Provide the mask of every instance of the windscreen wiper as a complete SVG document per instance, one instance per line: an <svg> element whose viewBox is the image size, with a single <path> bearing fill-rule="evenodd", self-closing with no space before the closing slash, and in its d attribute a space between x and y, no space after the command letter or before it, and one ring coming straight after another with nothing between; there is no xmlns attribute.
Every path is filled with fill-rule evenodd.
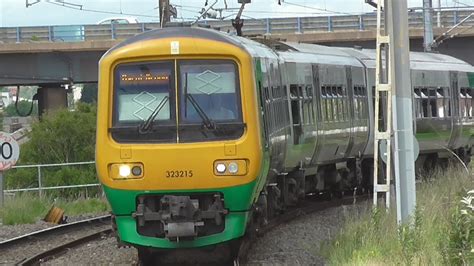
<svg viewBox="0 0 474 266"><path fill-rule="evenodd" d="M204 127L208 129L217 129L217 127L215 123L208 116L191 94L188 94L187 90L188 84L187 86L188 80L188 73L185 73L185 81L184 88L185 98L186 96L185 103L188 99L189 100L201 118L203 122Z"/></svg>
<svg viewBox="0 0 474 266"><path fill-rule="evenodd" d="M153 123L155 119L158 114L169 100L169 96L165 96L154 110L150 115L139 127L139 133L141 134L148 133L152 128Z"/></svg>

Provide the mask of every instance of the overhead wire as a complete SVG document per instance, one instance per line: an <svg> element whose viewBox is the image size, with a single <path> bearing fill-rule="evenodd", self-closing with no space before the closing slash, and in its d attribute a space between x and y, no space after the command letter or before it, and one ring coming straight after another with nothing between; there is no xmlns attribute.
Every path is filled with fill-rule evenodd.
<svg viewBox="0 0 474 266"><path fill-rule="evenodd" d="M300 7L304 8L309 9L317 10L330 13L337 14L351 15L355 13L342 12L331 10L329 10L325 8L318 8L316 7L299 4L286 1L285 1L281 3L283 3L283 4Z"/></svg>
<svg viewBox="0 0 474 266"><path fill-rule="evenodd" d="M46 3L47 3L59 6L66 8L82 11L96 13L108 14L121 15L134 16L139 17L156 18L159 16L155 15L156 16L151 15L147 15L131 13L126 13L110 11L99 10L83 8L81 5L80 7L70 6L66 5L60 2L54 2L46 1Z"/></svg>

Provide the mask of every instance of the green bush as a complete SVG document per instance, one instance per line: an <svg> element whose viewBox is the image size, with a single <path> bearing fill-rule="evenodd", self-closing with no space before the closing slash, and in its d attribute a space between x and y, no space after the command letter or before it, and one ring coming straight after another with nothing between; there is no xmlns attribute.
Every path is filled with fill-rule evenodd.
<svg viewBox="0 0 474 266"><path fill-rule="evenodd" d="M460 265L474 265L473 254L474 245L473 241L474 227L473 208L466 207L465 201L474 201L474 194L463 199L464 203L459 205L461 198L460 194L465 195L466 188L472 187L473 181L472 176L462 169L451 169L446 172L439 172L421 184L417 184L417 208L410 224L398 226L396 222L396 211L393 207L388 213L380 210L365 211L361 214L348 217L344 226L336 237L321 248L321 253L331 265L431 265L435 264ZM372 208L368 202L367 209Z"/></svg>
<svg viewBox="0 0 474 266"><path fill-rule="evenodd" d="M35 164L62 163L94 160L96 117L96 108L89 104L78 104L76 111L61 110L45 115L41 121L33 124L31 133L29 134L30 140L22 146L20 157L20 162L24 164Z"/></svg>
<svg viewBox="0 0 474 266"><path fill-rule="evenodd" d="M449 222L448 241L440 243L442 247L442 251L444 256L444 263L452 265L474 265L474 197L474 190L470 190L467 194L452 211Z"/></svg>
<svg viewBox="0 0 474 266"><path fill-rule="evenodd" d="M95 145L96 111L96 106L89 104L79 103L75 111L69 111L65 109L56 111L45 115L41 121L37 122L32 125L32 130L29 135L30 140L21 146L19 162L18 165L33 164L31 165L41 164L64 163L90 161L94 161ZM43 187L93 183L97 182L94 165L84 165L82 166L75 166L53 167L41 168L42 184ZM38 187L38 170L34 168L11 169L5 173L6 185L7 189ZM79 188L77 189L67 189L47 192L52 196L76 196L86 189ZM96 195L100 191L95 188L91 188L86 191Z"/></svg>

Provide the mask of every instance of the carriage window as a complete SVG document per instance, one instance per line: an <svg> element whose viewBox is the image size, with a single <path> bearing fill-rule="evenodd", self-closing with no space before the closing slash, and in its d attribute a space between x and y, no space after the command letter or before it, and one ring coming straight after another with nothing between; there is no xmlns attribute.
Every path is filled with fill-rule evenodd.
<svg viewBox="0 0 474 266"><path fill-rule="evenodd" d="M422 117L426 118L429 117L429 106L428 93L427 89L421 89L420 93L421 97L422 116Z"/></svg>
<svg viewBox="0 0 474 266"><path fill-rule="evenodd" d="M474 102L473 93L473 89L471 88L467 88L467 97L469 102L468 115L469 118L473 118L473 100Z"/></svg>
<svg viewBox="0 0 474 266"><path fill-rule="evenodd" d="M473 105L473 97L472 89L468 88L461 88L460 93L460 101L459 99L460 105L460 113L461 117L472 118L473 116L473 109L472 111Z"/></svg>
<svg viewBox="0 0 474 266"><path fill-rule="evenodd" d="M308 115L307 115L309 124L313 124L315 123L314 114L314 110L313 93L313 89L312 85L306 85L305 90L306 94L304 95L306 96L305 101Z"/></svg>
<svg viewBox="0 0 474 266"><path fill-rule="evenodd" d="M415 113L417 118L434 118L438 117L441 118L450 117L451 115L450 101L449 88L440 87L436 88L414 88L414 103Z"/></svg>
<svg viewBox="0 0 474 266"><path fill-rule="evenodd" d="M434 89L430 88L429 90L428 88L429 102L429 109L430 117L437 117L437 94L436 89Z"/></svg>
<svg viewBox="0 0 474 266"><path fill-rule="evenodd" d="M338 92L337 87L333 86L331 88L332 101L333 107L333 121L340 121L340 116L341 116L339 108L340 108L339 103Z"/></svg>
<svg viewBox="0 0 474 266"><path fill-rule="evenodd" d="M446 117L445 108L445 97L444 95L445 93L443 88L440 88L436 89L436 105L438 117L442 118L445 117Z"/></svg>
<svg viewBox="0 0 474 266"><path fill-rule="evenodd" d="M355 111L354 115L354 119L357 120L363 120L366 112L366 98L367 100L366 90L364 86L360 85L356 85L354 88L354 101L353 99L354 105L354 111Z"/></svg>

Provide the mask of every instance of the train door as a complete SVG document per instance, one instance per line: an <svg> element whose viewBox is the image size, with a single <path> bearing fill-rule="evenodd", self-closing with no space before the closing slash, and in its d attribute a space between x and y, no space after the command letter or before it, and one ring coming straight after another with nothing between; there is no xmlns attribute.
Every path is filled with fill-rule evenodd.
<svg viewBox="0 0 474 266"><path fill-rule="evenodd" d="M286 149L286 123L284 117L285 112L282 110L286 99L286 91L282 82L280 63L278 59L269 59L267 64L268 70L266 75L267 81L268 79L267 86L263 88L266 92L267 100L267 118L269 126L268 136L269 138L272 163L271 167L278 172L283 171L283 161L285 157Z"/></svg>
<svg viewBox="0 0 474 266"><path fill-rule="evenodd" d="M321 151L322 145L324 142L324 135L320 133L323 127L324 123L324 119L322 113L322 108L321 89L319 73L319 65L313 63L312 68L313 77L314 97L314 103L313 101L315 116L315 129L317 137L315 148L313 154L311 164L316 166L317 160Z"/></svg>
<svg viewBox="0 0 474 266"><path fill-rule="evenodd" d="M269 148L268 128L266 115L266 98L267 100L266 91L262 88L264 88L264 82L266 82L264 79L264 74L262 71L262 64L264 64L261 59L256 59L254 63L255 63L255 72L256 84L257 88L260 111L259 117L262 123L261 126L261 137L264 143L264 150L267 152Z"/></svg>
<svg viewBox="0 0 474 266"><path fill-rule="evenodd" d="M347 86L347 92L346 90L348 100L347 103L346 110L347 108L347 116L346 123L345 127L349 129L348 132L349 135L347 149L345 154L345 158L350 156L350 152L354 144L354 134L355 136L354 127L354 116L356 109L355 111L354 99L355 99L353 83L351 66L346 66L345 68L346 72Z"/></svg>
<svg viewBox="0 0 474 266"><path fill-rule="evenodd" d="M461 136L462 128L462 120L460 116L459 107L459 95L460 95L458 83L458 73L451 70L450 75L450 90L452 97L451 105L452 123L452 132L449 143L449 149L457 148L459 140Z"/></svg>

